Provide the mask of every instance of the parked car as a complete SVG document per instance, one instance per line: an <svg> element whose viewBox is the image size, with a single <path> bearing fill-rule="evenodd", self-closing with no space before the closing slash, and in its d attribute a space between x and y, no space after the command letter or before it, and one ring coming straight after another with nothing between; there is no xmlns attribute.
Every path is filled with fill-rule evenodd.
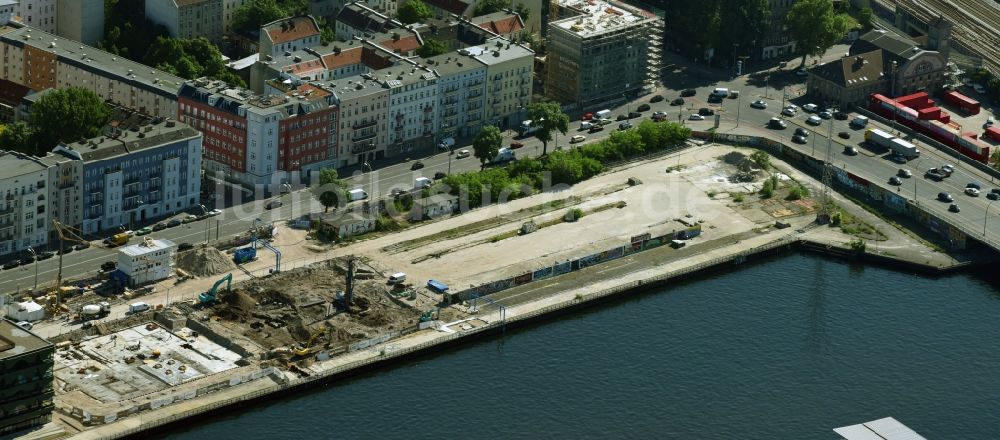
<svg viewBox="0 0 1000 440"><path fill-rule="evenodd" d="M460 159L468 157L471 155L470 151L466 149L463 149L458 152L457 158ZM513 150L513 145L511 147ZM520 145L523 146L523 144Z"/></svg>
<svg viewBox="0 0 1000 440"><path fill-rule="evenodd" d="M808 137L810 133L807 129L801 127L797 127L794 134L799 136Z"/></svg>
<svg viewBox="0 0 1000 440"><path fill-rule="evenodd" d="M198 220L198 216L191 214L193 215L188 215L181 221L185 224L193 222Z"/></svg>
<svg viewBox="0 0 1000 440"><path fill-rule="evenodd" d="M576 135L571 137L570 142L571 143L578 143L586 141L586 137L582 135Z"/></svg>
<svg viewBox="0 0 1000 440"><path fill-rule="evenodd" d="M804 105L803 104L802 108L804 111L812 113L812 112L816 112L818 110L818 106L812 103L808 103Z"/></svg>
<svg viewBox="0 0 1000 440"><path fill-rule="evenodd" d="M153 231L159 231L163 230L167 228L167 225L164 223L156 223L152 228Z"/></svg>
<svg viewBox="0 0 1000 440"><path fill-rule="evenodd" d="M30 330L33 328L33 324L31 322L25 321L21 321L16 323L17 326L22 328L26 330Z"/></svg>
<svg viewBox="0 0 1000 440"><path fill-rule="evenodd" d="M434 177L433 175L434 180L440 180L446 177L447 175L447 173L440 171L436 172L435 171Z"/></svg>
<svg viewBox="0 0 1000 440"><path fill-rule="evenodd" d="M796 115L796 111L794 109L788 108L784 108L781 113L782 115L792 117Z"/></svg>
<svg viewBox="0 0 1000 440"><path fill-rule="evenodd" d="M833 115L831 112L827 111L823 111L818 114L822 119L830 119L834 116Z"/></svg>
<svg viewBox="0 0 1000 440"><path fill-rule="evenodd" d="M46 251L38 253L37 258L39 260L46 260L56 256L56 252L52 251Z"/></svg>
<svg viewBox="0 0 1000 440"><path fill-rule="evenodd" d="M206 213L210 216L216 216L221 215L223 211L219 209L214 209Z"/></svg>
<svg viewBox="0 0 1000 440"><path fill-rule="evenodd" d="M749 105L753 108L761 109L765 109L767 108L767 104L765 101L761 100L755 100Z"/></svg>
<svg viewBox="0 0 1000 440"><path fill-rule="evenodd" d="M62 249L60 253L64 255L72 252L75 250L73 246L67 246Z"/></svg>
<svg viewBox="0 0 1000 440"><path fill-rule="evenodd" d="M415 161L411 166L411 170L418 170L423 168L424 166L424 164L420 161Z"/></svg>
<svg viewBox="0 0 1000 440"><path fill-rule="evenodd" d="M617 114L616 121L623 121L629 119L628 115L618 115Z"/></svg>
<svg viewBox="0 0 1000 440"><path fill-rule="evenodd" d="M808 76L808 72L805 68L801 68L797 70L796 69L795 74L797 76Z"/></svg>
<svg viewBox="0 0 1000 440"><path fill-rule="evenodd" d="M912 175L911 171L907 169L899 169L897 173L897 176L905 178L910 178Z"/></svg>
<svg viewBox="0 0 1000 440"><path fill-rule="evenodd" d="M851 156L857 155L858 154L858 150L854 147L850 146L846 146L843 151L844 154Z"/></svg>
<svg viewBox="0 0 1000 440"><path fill-rule="evenodd" d="M795 142L799 144L805 144L808 142L806 137L805 137L801 135L794 135L792 138L793 142Z"/></svg>
<svg viewBox="0 0 1000 440"><path fill-rule="evenodd" d="M167 222L166 227L170 228L178 226L182 224L182 221L177 219L172 219Z"/></svg>
<svg viewBox="0 0 1000 440"><path fill-rule="evenodd" d="M633 127L633 124L629 122L623 122L619 124L619 130L627 130Z"/></svg>
<svg viewBox="0 0 1000 440"><path fill-rule="evenodd" d="M589 133L594 133L599 132L604 130L604 127L600 125L594 125L596 126L592 126L589 130Z"/></svg>
<svg viewBox="0 0 1000 440"><path fill-rule="evenodd" d="M850 133L845 131L842 131L838 133L838 137L842 138L843 139L849 139L850 137Z"/></svg>
<svg viewBox="0 0 1000 440"><path fill-rule="evenodd" d="M940 201L947 202L951 202L954 200L953 199L952 195L946 192L940 192L937 197Z"/></svg>
<svg viewBox="0 0 1000 440"><path fill-rule="evenodd" d="M890 177L888 182L892 185L898 186L902 184L902 182L898 177L894 176L893 176L891 177Z"/></svg>
<svg viewBox="0 0 1000 440"><path fill-rule="evenodd" d="M695 121L701 121L705 120L705 117L699 114L691 114L688 118L688 120Z"/></svg>
<svg viewBox="0 0 1000 440"><path fill-rule="evenodd" d="M837 111L833 113L833 115L834 119L841 120L847 120L849 117L849 113L841 111Z"/></svg>
<svg viewBox="0 0 1000 440"><path fill-rule="evenodd" d="M652 107L648 104L642 104L637 107L637 111L642 112L649 111L651 108Z"/></svg>
<svg viewBox="0 0 1000 440"><path fill-rule="evenodd" d="M83 243L79 243L73 246L74 251L75 250L81 250L89 248L90 246L89 242L85 242Z"/></svg>
<svg viewBox="0 0 1000 440"><path fill-rule="evenodd" d="M135 232L138 237L139 236L147 235L153 232L152 228L150 227L144 227Z"/></svg>
<svg viewBox="0 0 1000 440"><path fill-rule="evenodd" d="M20 261L15 259L7 262L2 265L3 269L12 269L17 267L20 266Z"/></svg>
<svg viewBox="0 0 1000 440"><path fill-rule="evenodd" d="M698 112L699 115L704 116L710 116L715 114L714 110L710 108L700 108Z"/></svg>
<svg viewBox="0 0 1000 440"><path fill-rule="evenodd" d="M680 96L683 97L689 97L694 96L698 93L695 89L686 89L682 91L681 90Z"/></svg>
<svg viewBox="0 0 1000 440"><path fill-rule="evenodd" d="M953 203L952 203L949 207L948 211L957 213L960 212L960 209L958 205Z"/></svg>
<svg viewBox="0 0 1000 440"><path fill-rule="evenodd" d="M664 97L661 95L654 95L650 100L651 104L652 103L660 102L664 100Z"/></svg>
<svg viewBox="0 0 1000 440"><path fill-rule="evenodd" d="M809 117L806 121L806 123L813 125L819 125L822 123L822 119L817 116L814 115Z"/></svg>
<svg viewBox="0 0 1000 440"><path fill-rule="evenodd" d="M642 117L641 116L641 113L637 111L632 111L627 114L629 119Z"/></svg>
<svg viewBox="0 0 1000 440"><path fill-rule="evenodd" d="M674 106L679 106L684 104L685 102L686 101L682 98L678 97L671 101L671 105Z"/></svg>

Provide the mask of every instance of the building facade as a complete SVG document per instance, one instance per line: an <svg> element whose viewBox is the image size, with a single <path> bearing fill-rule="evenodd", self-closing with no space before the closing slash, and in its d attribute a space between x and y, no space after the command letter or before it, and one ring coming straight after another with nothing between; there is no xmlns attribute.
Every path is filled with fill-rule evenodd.
<svg viewBox="0 0 1000 440"><path fill-rule="evenodd" d="M528 107L532 94L534 52L526 47L508 41L500 37L489 39L483 46L476 46L465 49L471 57L486 66L486 75L484 113L484 124L494 125L502 129L515 128L520 122L520 116Z"/></svg>
<svg viewBox="0 0 1000 440"><path fill-rule="evenodd" d="M19 4L19 0L0 0L0 25L5 25L13 19L16 15Z"/></svg>
<svg viewBox="0 0 1000 440"><path fill-rule="evenodd" d="M659 18L649 12L614 1L594 1L566 0L559 3L560 17L567 17L548 23L548 54L546 63L545 96L563 104L575 103L578 111L587 111L637 95L652 88L658 78L663 24Z"/></svg>
<svg viewBox="0 0 1000 440"><path fill-rule="evenodd" d="M100 0L57 0L57 23L56 34L68 39L82 42L89 45L95 45L103 38L105 17L104 16L104 2Z"/></svg>
<svg viewBox="0 0 1000 440"><path fill-rule="evenodd" d="M412 152L419 148L432 147L438 126L438 75L432 71L420 71L412 72L409 66L401 65L394 68L385 69L386 75L391 79L385 80L390 92L389 118L390 130L386 155L393 156Z"/></svg>
<svg viewBox="0 0 1000 440"><path fill-rule="evenodd" d="M167 278L173 274L174 260L173 256L177 248L172 241L164 239L154 239L148 236L143 238L141 243L125 246L118 251L117 264L117 270L122 272L128 279L128 286L133 287Z"/></svg>
<svg viewBox="0 0 1000 440"><path fill-rule="evenodd" d="M46 246L48 242L49 215L48 204L46 197L49 184L49 168L51 163L42 159L13 152L0 151L0 193L3 197L0 201L0 255L8 255L21 252L30 247L39 248Z"/></svg>
<svg viewBox="0 0 1000 440"><path fill-rule="evenodd" d="M172 37L186 39L204 37L216 44L220 44L224 33L223 20L223 0L145 0L145 18L165 26Z"/></svg>
<svg viewBox="0 0 1000 440"><path fill-rule="evenodd" d="M134 131L128 130L108 136L57 146L53 153L79 162L82 175L80 204L82 219L79 229L86 235L121 227L129 229L153 219L175 214L200 205L202 134L189 126L170 120L157 120Z"/></svg>
<svg viewBox="0 0 1000 440"><path fill-rule="evenodd" d="M37 91L52 88L81 87L95 92L100 98L145 114L161 117L174 117L177 112L177 95L183 82L181 78L74 41L69 41L48 33L19 25L8 25L0 27L0 79L5 79Z"/></svg>
<svg viewBox="0 0 1000 440"><path fill-rule="evenodd" d="M791 37L784 22L788 12L797 0L769 0L770 16L767 24L767 28L761 42L759 42L760 51L758 57L763 60L787 56L795 53L795 42Z"/></svg>
<svg viewBox="0 0 1000 440"><path fill-rule="evenodd" d="M50 33L55 33L57 26L57 0L19 0L19 8L16 15L20 16L20 21L25 25Z"/></svg>
<svg viewBox="0 0 1000 440"><path fill-rule="evenodd" d="M486 65L450 53L436 56L424 62L439 75L438 84L437 103L438 140L449 137L470 137L478 133L482 126L485 113Z"/></svg>
<svg viewBox="0 0 1000 440"><path fill-rule="evenodd" d="M372 75L350 77L336 82L333 91L338 98L340 111L340 121L337 159L340 167L360 164L370 161L385 158L388 140L390 96L389 89L385 84L374 80Z"/></svg>
<svg viewBox="0 0 1000 440"><path fill-rule="evenodd" d="M223 31L227 33L231 32L231 25L235 11L240 7L247 3L247 0L223 0L222 21Z"/></svg>
<svg viewBox="0 0 1000 440"><path fill-rule="evenodd" d="M54 346L46 340L6 319L0 318L0 436L6 437L21 430L43 425L50 420L53 407L53 364Z"/></svg>

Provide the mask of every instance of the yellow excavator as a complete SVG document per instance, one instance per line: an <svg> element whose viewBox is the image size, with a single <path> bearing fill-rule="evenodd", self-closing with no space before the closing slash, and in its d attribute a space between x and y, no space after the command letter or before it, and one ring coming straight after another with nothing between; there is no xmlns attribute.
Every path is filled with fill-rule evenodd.
<svg viewBox="0 0 1000 440"><path fill-rule="evenodd" d="M302 357L308 356L314 353L318 350L318 347L313 347L313 344L318 336L327 331L325 327L320 327L310 338L307 344L302 347L298 349L293 349L292 352L296 355Z"/></svg>

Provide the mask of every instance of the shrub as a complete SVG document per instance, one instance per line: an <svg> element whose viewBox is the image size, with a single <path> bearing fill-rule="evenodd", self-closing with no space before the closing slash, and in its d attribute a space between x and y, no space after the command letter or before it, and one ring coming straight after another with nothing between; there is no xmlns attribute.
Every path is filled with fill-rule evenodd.
<svg viewBox="0 0 1000 440"><path fill-rule="evenodd" d="M584 216L584 214L582 210L578 208L570 208L564 216L564 220L568 222L574 222L578 220Z"/></svg>
<svg viewBox="0 0 1000 440"><path fill-rule="evenodd" d="M740 203L744 201L744 195L742 194L737 194L733 197L733 201L739 203Z"/></svg>

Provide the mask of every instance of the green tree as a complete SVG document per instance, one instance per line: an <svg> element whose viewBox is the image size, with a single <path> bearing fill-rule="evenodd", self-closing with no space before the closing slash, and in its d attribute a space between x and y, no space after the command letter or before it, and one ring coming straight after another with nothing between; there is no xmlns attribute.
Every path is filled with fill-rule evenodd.
<svg viewBox="0 0 1000 440"><path fill-rule="evenodd" d="M32 132L29 126L23 122L17 122L17 123L6 125L0 135L0 150L6 150L15 151L27 154L38 155L32 142Z"/></svg>
<svg viewBox="0 0 1000 440"><path fill-rule="evenodd" d="M522 21L527 22L529 19L531 12L530 8L529 8L523 3L518 2L514 9L514 10L520 17Z"/></svg>
<svg viewBox="0 0 1000 440"><path fill-rule="evenodd" d="M402 6L397 9L397 17L403 24L409 24L419 22L432 16L431 10L425 3L420 0L409 0Z"/></svg>
<svg viewBox="0 0 1000 440"><path fill-rule="evenodd" d="M61 141L69 142L98 136L106 123L110 120L111 112L107 105L92 91L77 87L54 90L44 95L31 107L30 124L36 154L41 154L53 148Z"/></svg>
<svg viewBox="0 0 1000 440"><path fill-rule="evenodd" d="M762 150L758 150L751 154L750 158L757 166L765 171L769 169L770 165L770 157L768 153Z"/></svg>
<svg viewBox="0 0 1000 440"><path fill-rule="evenodd" d="M509 6L510 2L505 0L483 0L477 4L474 10L474 16L480 16L498 12Z"/></svg>
<svg viewBox="0 0 1000 440"><path fill-rule="evenodd" d="M757 44L756 39L761 35L765 34L770 20L770 6L768 0L740 0L742 1L729 3L719 5L719 18L721 22L726 24L724 32L719 32L716 45L717 57L722 56L726 63L732 62L734 55L749 55Z"/></svg>
<svg viewBox="0 0 1000 440"><path fill-rule="evenodd" d="M569 117L563 113L558 103L545 102L535 103L530 105L527 112L528 118L532 121L531 125L537 128L535 135L543 144L543 156L547 155L547 143L552 140L556 131L565 135L569 128Z"/></svg>
<svg viewBox="0 0 1000 440"><path fill-rule="evenodd" d="M480 160L482 168L495 158L498 154L503 141L501 132L497 127L490 125L484 127L479 133L473 142L473 155Z"/></svg>
<svg viewBox="0 0 1000 440"><path fill-rule="evenodd" d="M869 7L865 7L860 9L858 13L857 19L859 23L862 27L862 30L866 32L874 28L874 14L873 10Z"/></svg>
<svg viewBox="0 0 1000 440"><path fill-rule="evenodd" d="M145 56L143 62L148 65L152 65L160 69L187 79L194 79L202 76L206 76L224 81L233 85L244 86L243 80L229 69L223 61L221 53L217 47L205 38L201 37L193 39L177 39L166 37L158 37L150 47Z"/></svg>
<svg viewBox="0 0 1000 440"><path fill-rule="evenodd" d="M440 41L428 38L422 46L416 51L417 55L424 58L428 58L449 52L448 48L442 43Z"/></svg>
<svg viewBox="0 0 1000 440"><path fill-rule="evenodd" d="M994 149L991 154L991 158L992 162L994 168L1000 170L1000 148L996 149Z"/></svg>
<svg viewBox="0 0 1000 440"><path fill-rule="evenodd" d="M664 5L666 28L671 30L669 36L677 40L676 42L682 53L700 60L704 59L705 51L715 47L721 26L720 11L720 0L689 1L685 0L671 0ZM729 2L723 2L728 7Z"/></svg>
<svg viewBox="0 0 1000 440"><path fill-rule="evenodd" d="M805 65L806 58L810 55L817 56L821 55L843 37L847 30L849 22L847 17L834 11L832 0L799 0L790 9L785 19L791 38L797 41L796 47L802 56L801 66Z"/></svg>
<svg viewBox="0 0 1000 440"><path fill-rule="evenodd" d="M237 8L233 13L231 24L231 29L235 32L250 32L259 30L262 25L289 16L286 11L273 0L251 0Z"/></svg>
<svg viewBox="0 0 1000 440"><path fill-rule="evenodd" d="M346 200L346 192L347 183L340 179L336 169L329 168L320 170L318 185L313 188L312 193L324 207L324 212L328 212L329 208L337 206L341 200Z"/></svg>

